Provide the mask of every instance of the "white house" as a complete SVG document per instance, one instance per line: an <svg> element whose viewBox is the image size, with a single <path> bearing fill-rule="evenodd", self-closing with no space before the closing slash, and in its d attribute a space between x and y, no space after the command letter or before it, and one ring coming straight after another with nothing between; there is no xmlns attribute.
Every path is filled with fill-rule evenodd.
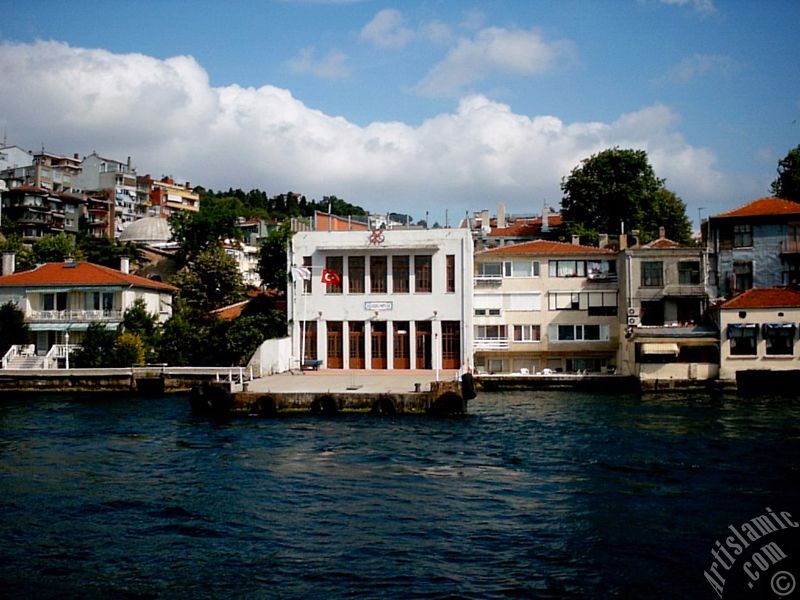
<svg viewBox="0 0 800 600"><path fill-rule="evenodd" d="M116 328L122 323L123 315L139 298L144 299L146 310L161 322L170 318L172 313L172 298L177 288L128 273L128 259L122 259L121 271L87 262L46 263L28 271L14 273L14 255L6 252L3 256L3 276L0 276L0 305L12 301L23 312L30 329L34 334L36 355L46 355L54 345L80 344L83 334L91 323L103 323L108 328ZM0 348L3 354L9 349Z"/></svg>
<svg viewBox="0 0 800 600"><path fill-rule="evenodd" d="M294 356L309 361L320 361L324 369L459 369L472 367L472 333L471 329L473 256L471 235L468 229L378 230L369 231L313 231L296 233L292 240L288 263L296 278L289 286L288 305Z"/></svg>

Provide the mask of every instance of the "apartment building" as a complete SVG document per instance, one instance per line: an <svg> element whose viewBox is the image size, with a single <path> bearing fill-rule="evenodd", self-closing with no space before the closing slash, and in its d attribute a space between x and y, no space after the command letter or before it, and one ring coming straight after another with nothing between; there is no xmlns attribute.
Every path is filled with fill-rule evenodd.
<svg viewBox="0 0 800 600"><path fill-rule="evenodd" d="M475 254L474 333L475 365L479 372L495 373L512 372L522 373L603 372L615 369L619 336L619 297L617 256L615 250L553 241L536 240L487 250Z"/></svg>
<svg viewBox="0 0 800 600"><path fill-rule="evenodd" d="M333 231L300 231L293 236L288 263L295 277L287 292L294 357L319 362L327 369L467 369L472 367L472 242L469 230L465 229L409 229Z"/></svg>
<svg viewBox="0 0 800 600"><path fill-rule="evenodd" d="M174 212L185 211L192 213L199 212L200 198L193 190L190 183L178 184L170 177L163 177L159 180L154 180L148 175L137 177L137 184L140 195L145 196L140 202L148 207L148 215L163 218L169 218Z"/></svg>
<svg viewBox="0 0 800 600"><path fill-rule="evenodd" d="M665 237L663 226L658 239L641 246L627 247L627 236L620 237L620 286L623 314L618 363L620 373L635 375L643 382L659 380L707 380L716 378L718 370L719 346L717 328L705 318L708 304L706 253L700 247L685 247Z"/></svg>
<svg viewBox="0 0 800 600"><path fill-rule="evenodd" d="M116 238L128 224L139 218L146 216L146 206L139 200L136 172L132 166L130 156L125 163L116 160L104 158L94 152L88 156L84 158L81 164L81 173L73 179L73 190L89 194L104 191L109 192L109 200L113 200L113 211L110 216L113 220L113 233Z"/></svg>
<svg viewBox="0 0 800 600"><path fill-rule="evenodd" d="M729 297L752 288L783 286L800 282L800 204L775 197L767 197L752 201L736 209L709 217L702 225L703 243L709 257L708 281L711 297Z"/></svg>

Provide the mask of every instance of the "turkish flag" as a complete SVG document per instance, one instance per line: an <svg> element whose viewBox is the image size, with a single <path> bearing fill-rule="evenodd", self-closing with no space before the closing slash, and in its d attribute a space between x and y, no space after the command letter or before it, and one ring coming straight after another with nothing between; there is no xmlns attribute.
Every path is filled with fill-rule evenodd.
<svg viewBox="0 0 800 600"><path fill-rule="evenodd" d="M341 280L338 274L325 268L324 268L322 272L321 281L328 285L339 285Z"/></svg>

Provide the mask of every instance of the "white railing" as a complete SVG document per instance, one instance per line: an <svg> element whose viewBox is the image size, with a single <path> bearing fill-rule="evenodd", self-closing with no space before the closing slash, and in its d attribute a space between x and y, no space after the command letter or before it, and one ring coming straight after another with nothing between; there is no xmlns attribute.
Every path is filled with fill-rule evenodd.
<svg viewBox="0 0 800 600"><path fill-rule="evenodd" d="M120 310L45 310L43 311L32 311L30 318L31 321L79 322L82 321L87 322L114 320L121 320L124 312Z"/></svg>
<svg viewBox="0 0 800 600"><path fill-rule="evenodd" d="M35 345L32 344L28 345L12 345L2 358L2 368L4 369L8 368L12 361L19 356L35 356Z"/></svg>
<svg viewBox="0 0 800 600"><path fill-rule="evenodd" d="M68 345L64 344L55 344L50 349L44 358L44 362L43 369L54 369L58 368L58 361L67 357L67 351L72 354L77 350L81 349L81 345L71 344Z"/></svg>
<svg viewBox="0 0 800 600"><path fill-rule="evenodd" d="M474 350L504 350L509 348L509 342L507 338L476 338L474 341Z"/></svg>

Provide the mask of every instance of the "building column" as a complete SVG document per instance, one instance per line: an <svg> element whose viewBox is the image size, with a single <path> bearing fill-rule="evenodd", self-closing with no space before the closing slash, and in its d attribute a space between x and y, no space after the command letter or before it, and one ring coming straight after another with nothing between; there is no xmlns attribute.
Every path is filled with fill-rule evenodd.
<svg viewBox="0 0 800 600"><path fill-rule="evenodd" d="M364 367L367 371L372 369L372 350L371 346L372 328L372 322L369 318L364 321L364 360L365 364Z"/></svg>
<svg viewBox="0 0 800 600"><path fill-rule="evenodd" d="M386 338L387 370L394 370L394 321L388 320L386 322L386 333L387 339Z"/></svg>
<svg viewBox="0 0 800 600"><path fill-rule="evenodd" d="M349 321L342 321L342 351L343 369L349 369L350 367L349 361L350 355L350 348Z"/></svg>

